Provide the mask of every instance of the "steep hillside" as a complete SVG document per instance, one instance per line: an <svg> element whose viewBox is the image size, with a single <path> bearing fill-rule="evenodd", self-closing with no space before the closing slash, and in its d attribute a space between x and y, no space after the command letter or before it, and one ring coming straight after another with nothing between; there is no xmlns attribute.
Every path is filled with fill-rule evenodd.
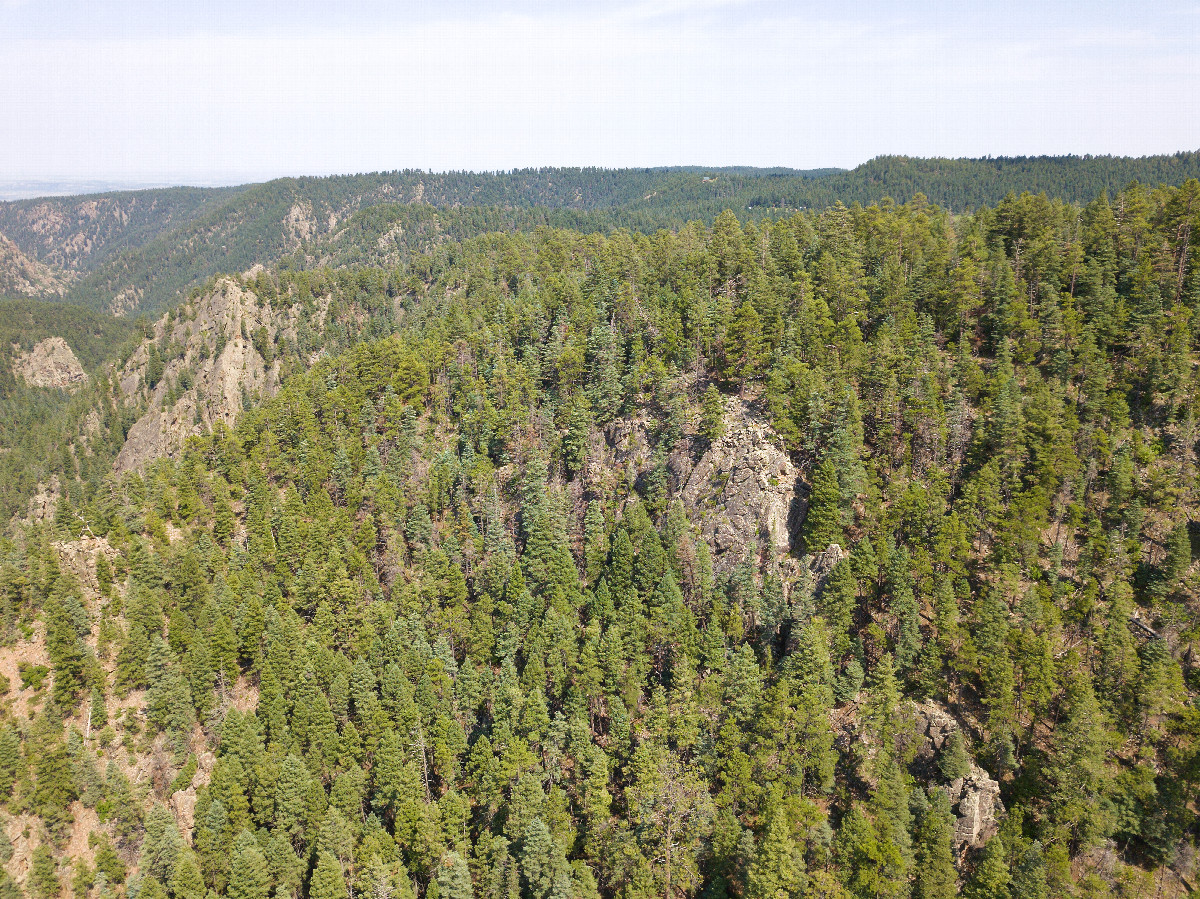
<svg viewBox="0 0 1200 899"><path fill-rule="evenodd" d="M86 382L87 376L74 353L64 339L56 336L43 339L33 346L29 352L18 352L13 361L13 374L31 387L63 389L73 392Z"/></svg>
<svg viewBox="0 0 1200 899"><path fill-rule="evenodd" d="M187 437L211 431L218 422L231 427L245 407L272 396L279 389L280 365L274 348L281 340L295 345L300 311L293 307L278 315L234 279L219 279L208 289L158 322L146 339L113 376L124 405L144 411L130 429L114 464L117 472L135 470L156 459L178 455Z"/></svg>
<svg viewBox="0 0 1200 899"><path fill-rule="evenodd" d="M0 232L0 296L43 296L62 295L72 279L72 275L57 270L26 255L11 241Z"/></svg>
<svg viewBox="0 0 1200 899"><path fill-rule="evenodd" d="M28 352L40 341L50 337L60 337L65 340L86 371L94 371L99 365L116 357L124 345L137 331L135 323L127 319L113 317L71 304L26 300L0 300L0 359L6 359L14 343L19 351ZM4 391L4 373L10 370L9 366L0 364L0 396Z"/></svg>
<svg viewBox="0 0 1200 899"><path fill-rule="evenodd" d="M279 268L216 278L144 332L144 340L96 386L95 437L68 442L52 514L14 523L0 546L0 670L9 680L0 722L0 798L5 814L0 891L130 897L572 897L996 897L1187 897L1199 880L1200 586L1191 522L1199 518L1200 278L1191 237L1200 225L1200 181L1174 188L1132 187L1081 207L1026 194L956 217L923 200L742 222L733 214L652 235L545 228L453 238L444 209L358 224L371 241L395 227L419 232L408 252L379 248L389 267ZM298 256L320 242L296 214Z"/></svg>
<svg viewBox="0 0 1200 899"><path fill-rule="evenodd" d="M112 255L124 249L142 245L157 235L176 228L222 204L243 188L166 188L64 197L53 197L0 203L0 231L25 254L38 262L58 269L79 272L90 270Z"/></svg>
<svg viewBox="0 0 1200 899"><path fill-rule="evenodd" d="M65 303L48 303L29 300L0 301L0 521L7 522L12 515L28 513L34 496L37 510L51 510L60 485L81 476L101 476L111 470L112 459L124 438L119 422L113 421L115 433L100 424L108 421L107 391L101 367L118 359L135 338L135 324Z"/></svg>

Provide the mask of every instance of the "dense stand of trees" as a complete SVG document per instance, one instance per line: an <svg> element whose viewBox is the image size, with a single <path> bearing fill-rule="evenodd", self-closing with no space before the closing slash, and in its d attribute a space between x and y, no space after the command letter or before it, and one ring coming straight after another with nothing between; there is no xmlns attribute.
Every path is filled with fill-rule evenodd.
<svg viewBox="0 0 1200 899"><path fill-rule="evenodd" d="M0 786L10 813L35 813L45 828L25 890L37 894L257 897L759 897L1135 896L1185 877L1197 830L1197 585L1189 523L1195 514L1200 285L1192 245L1200 209L1200 181L1174 188L1133 187L1079 206L1024 194L957 218L919 198L742 223L732 212L675 231L591 233L553 229L442 241L393 268L263 272L247 283L265 304L304 307L332 298L322 331L271 351L297 361L278 396L149 470L88 485L61 501L56 521L18 531L0 547L0 626L11 641L40 629L50 672L24 668L23 708L0 728ZM706 513L679 502L668 459L702 454L731 425L722 412L734 393L753 404L804 473L808 504L794 556L838 543L848 553L819 584L764 542L744 558L718 559L701 535ZM1007 812L987 846L956 859L946 788L975 764L999 781ZM930 767L917 763L911 699L944 705L962 724ZM54 545L78 532L79 515L108 546L82 583ZM76 801L101 816L88 858L65 852ZM649 447L641 464L601 435L609 424L643 427ZM195 787L190 833L181 831L167 800ZM129 758L152 758L150 778L130 778Z"/></svg>

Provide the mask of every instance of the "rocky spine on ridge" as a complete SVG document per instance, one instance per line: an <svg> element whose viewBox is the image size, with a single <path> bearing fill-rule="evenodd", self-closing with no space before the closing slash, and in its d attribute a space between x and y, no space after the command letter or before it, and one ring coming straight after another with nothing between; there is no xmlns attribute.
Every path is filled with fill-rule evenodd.
<svg viewBox="0 0 1200 899"><path fill-rule="evenodd" d="M64 389L73 392L87 381L87 375L65 339L56 336L43 339L35 344L29 352L22 352L14 345L13 373L31 386Z"/></svg>
<svg viewBox="0 0 1200 899"><path fill-rule="evenodd" d="M293 308L280 313L261 303L256 295L229 277L217 281L210 291L156 322L151 333L115 376L124 403L147 405L131 429L114 465L119 473L139 468L155 458L175 455L188 437L208 431L219 422L231 427L247 402L272 396L279 389L280 371L273 349L278 339L295 339L296 312Z"/></svg>

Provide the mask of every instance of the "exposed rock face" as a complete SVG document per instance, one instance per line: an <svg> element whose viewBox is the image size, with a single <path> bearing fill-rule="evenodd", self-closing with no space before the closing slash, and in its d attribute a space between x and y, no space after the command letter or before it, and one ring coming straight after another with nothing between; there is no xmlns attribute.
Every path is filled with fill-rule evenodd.
<svg viewBox="0 0 1200 899"><path fill-rule="evenodd" d="M822 588L831 571L845 558L846 554L839 544L831 543L824 551L808 557L808 567L816 590Z"/></svg>
<svg viewBox="0 0 1200 899"><path fill-rule="evenodd" d="M194 826L195 809L197 800L196 789L190 785L185 789L177 791L167 800L169 807L175 817L176 824L186 840L190 840Z"/></svg>
<svg viewBox="0 0 1200 899"><path fill-rule="evenodd" d="M63 337L50 337L40 341L27 353L20 353L14 358L13 372L32 386L64 389L74 392L87 382L87 376L78 360Z"/></svg>
<svg viewBox="0 0 1200 899"><path fill-rule="evenodd" d="M55 542L54 546L58 552L60 564L74 575L81 585L85 585L92 594L98 595L100 590L99 579L96 572L97 561L102 555L111 563L119 557L119 552L111 546L105 538L98 538L90 534L90 529L85 520L79 520L78 529L83 532L79 538L71 541Z"/></svg>
<svg viewBox="0 0 1200 899"><path fill-rule="evenodd" d="M313 237L317 232L318 228L311 203L302 201L293 204L283 221L285 234L291 246L297 246Z"/></svg>
<svg viewBox="0 0 1200 899"><path fill-rule="evenodd" d="M932 765L952 734L961 729L959 723L947 709L935 702L926 702L915 706L914 710L918 736L923 740L918 747L918 758Z"/></svg>
<svg viewBox="0 0 1200 899"><path fill-rule="evenodd" d="M791 551L793 531L803 516L804 504L800 494L798 472L767 422L743 400L727 400L726 434L708 449L693 468L678 454L671 459L672 472L682 485L681 496L685 504L699 516L704 536L714 550L714 562L719 569L729 569L763 546L782 554Z"/></svg>
<svg viewBox="0 0 1200 899"><path fill-rule="evenodd" d="M273 395L279 388L278 362L268 363L254 343L254 334L265 328L267 344L260 347L271 355L270 347L281 331L294 338L292 310L277 314L259 303L257 297L230 278L217 282L212 291L185 307L173 320L166 316L156 324L154 334L133 355L118 375L119 388L129 404L147 400L149 408L131 428L114 466L119 473L141 467L153 459L177 454L188 437L206 432L219 421L231 427L243 407L243 397L258 399ZM163 361L160 379L150 388L152 342ZM168 359L165 348L177 347Z"/></svg>
<svg viewBox="0 0 1200 899"><path fill-rule="evenodd" d="M961 854L965 848L981 848L998 830L998 820L1004 811L999 784L972 761L968 774L940 787L947 795L957 818L953 836L956 853ZM927 702L913 707L918 738L917 759L932 771L937 758L954 732L963 729L949 710L937 703Z"/></svg>
<svg viewBox="0 0 1200 899"><path fill-rule="evenodd" d="M72 280L72 276L27 256L10 240L0 233L0 295L11 294L34 296L51 294L62 295Z"/></svg>
<svg viewBox="0 0 1200 899"><path fill-rule="evenodd" d="M973 762L967 777L954 779L945 789L957 816L953 837L956 850L961 852L964 847L978 848L984 845L998 830L998 817L1004 810L1000 797L1000 785Z"/></svg>
<svg viewBox="0 0 1200 899"><path fill-rule="evenodd" d="M44 521L53 518L56 511L58 501L61 495L61 486L57 476L53 475L48 483L39 483L38 488L34 495L30 498L28 508L28 520L32 522Z"/></svg>

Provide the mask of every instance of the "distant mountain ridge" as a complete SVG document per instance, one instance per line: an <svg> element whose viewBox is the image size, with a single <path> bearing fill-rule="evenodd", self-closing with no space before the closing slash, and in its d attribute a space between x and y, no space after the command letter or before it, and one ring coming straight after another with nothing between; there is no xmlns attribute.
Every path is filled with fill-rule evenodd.
<svg viewBox="0 0 1200 899"><path fill-rule="evenodd" d="M28 258L48 267L47 282L70 283L62 299L124 315L151 314L177 303L194 287L212 276L271 264L304 248L302 256L345 258L372 256L375 247L346 247L345 222L370 207L423 205L444 209L478 208L497 221L498 230L529 230L545 223L601 233L623 227L646 233L681 226L690 220L712 221L722 210L733 209L740 218L761 219L841 202L868 204L890 197L901 203L920 193L933 203L957 212L1000 201L1007 194L1029 191L1080 204L1104 192L1113 194L1131 182L1177 185L1200 176L1200 151L1143 157L1080 156L943 159L881 156L851 170L813 170L685 167L636 169L534 168L490 173L403 171L321 177L288 178L230 188L172 188L0 203L0 231ZM340 245L335 254L321 248L335 237Z"/></svg>

